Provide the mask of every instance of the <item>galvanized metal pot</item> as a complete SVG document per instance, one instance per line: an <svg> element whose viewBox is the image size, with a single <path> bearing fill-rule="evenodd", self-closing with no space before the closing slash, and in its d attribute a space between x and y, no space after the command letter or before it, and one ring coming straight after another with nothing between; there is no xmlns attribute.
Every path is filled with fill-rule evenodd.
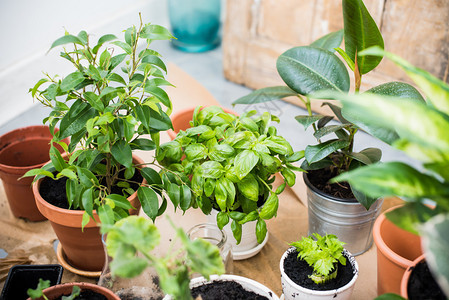
<svg viewBox="0 0 449 300"><path fill-rule="evenodd" d="M372 232L374 223L381 211L383 199L379 199L367 210L355 199L345 199L332 196L324 193L311 184L305 172L304 175L304 181L307 187L308 209L309 226L308 230L308 234L317 233L321 235L330 234L335 234L342 241L346 243L345 248L355 256L363 253L371 247L373 242L373 237Z"/></svg>

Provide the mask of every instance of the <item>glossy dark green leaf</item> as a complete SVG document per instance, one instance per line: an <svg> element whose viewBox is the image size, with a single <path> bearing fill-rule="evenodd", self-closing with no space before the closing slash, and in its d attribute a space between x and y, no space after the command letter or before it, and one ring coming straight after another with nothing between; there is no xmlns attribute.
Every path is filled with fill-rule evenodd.
<svg viewBox="0 0 449 300"><path fill-rule="evenodd" d="M423 226L422 231L422 237L424 250L426 254L426 260L438 284L447 297L449 294L449 259L447 254L449 247L449 214L442 214L433 218Z"/></svg>
<svg viewBox="0 0 449 300"><path fill-rule="evenodd" d="M156 149L156 144L151 140L143 138L139 138L141 139L136 139L132 141L130 145L132 150L139 150L150 151Z"/></svg>
<svg viewBox="0 0 449 300"><path fill-rule="evenodd" d="M61 91L64 92L74 89L75 87L85 80L83 73L76 71L66 76L62 81L60 87Z"/></svg>
<svg viewBox="0 0 449 300"><path fill-rule="evenodd" d="M171 108L172 104L167 93L162 89L158 87L148 86L149 87L145 87L145 91L154 96L161 101L161 103L165 105L167 107Z"/></svg>
<svg viewBox="0 0 449 300"><path fill-rule="evenodd" d="M302 125L303 125L305 130L311 125L322 118L326 116L322 115L315 115L311 116L305 115L299 115L294 118Z"/></svg>
<svg viewBox="0 0 449 300"><path fill-rule="evenodd" d="M362 0L343 0L342 4L343 8L344 31L345 51L354 62L356 54L372 46L384 47L384 42L381 34L375 22L366 8ZM361 74L366 74L377 66L383 57L367 56L362 57L358 57L357 62Z"/></svg>
<svg viewBox="0 0 449 300"><path fill-rule="evenodd" d="M77 168L77 174L80 180L80 182L84 187L89 188L90 188L94 186L98 186L99 184L97 177L89 170L85 168L79 167L77 165L76 170Z"/></svg>
<svg viewBox="0 0 449 300"><path fill-rule="evenodd" d="M162 181L160 176L158 172L151 168L145 167L140 170L141 175L146 179L147 183L151 185L154 184L158 184L156 185L162 184Z"/></svg>
<svg viewBox="0 0 449 300"><path fill-rule="evenodd" d="M62 119L60 123L59 139L63 139L69 136L71 136L82 130L89 119L95 115L95 109L87 104L82 102L81 100L76 100L72 105L70 109L67 113Z"/></svg>
<svg viewBox="0 0 449 300"><path fill-rule="evenodd" d="M105 111L104 110L104 105L99 98L98 95L93 92L85 92L83 95L83 96L88 102L92 107L101 112Z"/></svg>
<svg viewBox="0 0 449 300"><path fill-rule="evenodd" d="M126 85L126 82L125 81L119 74L115 73L111 73L107 78L108 80L120 83L124 85Z"/></svg>
<svg viewBox="0 0 449 300"><path fill-rule="evenodd" d="M288 87L284 86L277 86L273 87L268 87L259 89L254 91L249 94L238 99L232 103L233 105L240 104L253 104L262 103L270 101L282 99L286 97L292 96L296 96L298 93L294 91Z"/></svg>
<svg viewBox="0 0 449 300"><path fill-rule="evenodd" d="M143 57L141 61L143 63L148 63L152 65L156 66L160 68L164 71L167 72L167 70L165 64L158 56L153 55L150 55Z"/></svg>
<svg viewBox="0 0 449 300"><path fill-rule="evenodd" d="M111 60L109 68L111 71L117 67L117 66L121 64L128 54L124 53L112 57Z"/></svg>
<svg viewBox="0 0 449 300"><path fill-rule="evenodd" d="M82 45L83 44L81 40L77 37L69 34L60 38L53 42L50 49L51 49L58 46L66 44L71 43Z"/></svg>
<svg viewBox="0 0 449 300"><path fill-rule="evenodd" d="M398 97L399 98L405 98L414 99L420 102L425 103L424 99L417 89L409 84L401 82L387 82L389 83L382 84L374 87L366 91L366 93L371 93L381 95Z"/></svg>
<svg viewBox="0 0 449 300"><path fill-rule="evenodd" d="M312 46L323 49L333 52L335 51L334 49L339 47L343 41L344 31L343 29L336 31L328 34L316 40L309 45Z"/></svg>
<svg viewBox="0 0 449 300"><path fill-rule="evenodd" d="M307 95L322 90L331 90L347 92L350 86L349 75L344 64L339 58L329 51L309 46L291 48L284 53L277 59L277 70L284 82L293 90L302 95Z"/></svg>
<svg viewBox="0 0 449 300"><path fill-rule="evenodd" d="M49 153L51 161L53 164L53 165L58 172L60 172L68 166L64 159L63 159L61 154L57 148L53 146L51 146Z"/></svg>
<svg viewBox="0 0 449 300"><path fill-rule="evenodd" d="M131 168L132 166L132 151L130 145L123 140L119 140L113 144L111 148L111 153L115 160L117 160L119 163L127 168Z"/></svg>
<svg viewBox="0 0 449 300"><path fill-rule="evenodd" d="M180 200L181 195L180 186L174 183L170 183L167 190L168 195L175 208L179 206Z"/></svg>
<svg viewBox="0 0 449 300"><path fill-rule="evenodd" d="M143 186L140 186L137 191L137 195L141 204L142 204L142 209L147 216L154 221L158 214L159 205L159 201L157 195L151 188Z"/></svg>
<svg viewBox="0 0 449 300"><path fill-rule="evenodd" d="M137 104L135 107L136 119L140 122L141 122L144 127L149 131L150 129L150 125L151 111L150 106Z"/></svg>
<svg viewBox="0 0 449 300"><path fill-rule="evenodd" d="M353 194L356 199L361 205L365 207L366 211L367 210L372 206L370 205L374 204L376 200L377 202L377 198L371 197L362 192L359 191L355 189L351 186L351 190Z"/></svg>
<svg viewBox="0 0 449 300"><path fill-rule="evenodd" d="M342 125L331 125L323 127L314 132L314 134L313 134L316 139L320 139L325 136L327 135L348 127L348 125L344 124L340 124Z"/></svg>
<svg viewBox="0 0 449 300"><path fill-rule="evenodd" d="M391 196L398 196L414 198L420 197L445 196L449 195L449 187L439 181L434 177L424 174L409 166L400 162L390 162L381 164L374 164L343 173L334 179L336 181L348 181L351 186L373 198Z"/></svg>
<svg viewBox="0 0 449 300"><path fill-rule="evenodd" d="M308 163L312 164L321 160L325 158L332 153L349 146L349 141L333 139L316 145L311 146L311 145L307 146L305 150L305 157Z"/></svg>
<svg viewBox="0 0 449 300"><path fill-rule="evenodd" d="M171 120L169 116L164 112L161 110L158 112L152 109L150 109L150 120L149 125L152 130L159 131L165 131L171 129L173 129Z"/></svg>

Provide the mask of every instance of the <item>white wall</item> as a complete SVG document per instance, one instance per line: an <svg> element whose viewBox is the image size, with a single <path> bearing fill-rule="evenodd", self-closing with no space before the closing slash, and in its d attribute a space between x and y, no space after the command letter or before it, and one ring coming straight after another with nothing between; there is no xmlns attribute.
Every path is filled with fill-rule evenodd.
<svg viewBox="0 0 449 300"><path fill-rule="evenodd" d="M132 25L138 25L139 21L138 12L142 13L143 21L167 26L166 2L155 0L16 0L0 0L0 126L4 124L26 110L32 107L33 103L32 98L28 91L43 75L43 71L53 74L65 74L71 70L69 63L58 57L60 52L56 49L46 53L53 41L63 35L65 29L69 32L76 35L79 31L84 30L98 38L102 35L108 33L120 35L121 31Z"/></svg>

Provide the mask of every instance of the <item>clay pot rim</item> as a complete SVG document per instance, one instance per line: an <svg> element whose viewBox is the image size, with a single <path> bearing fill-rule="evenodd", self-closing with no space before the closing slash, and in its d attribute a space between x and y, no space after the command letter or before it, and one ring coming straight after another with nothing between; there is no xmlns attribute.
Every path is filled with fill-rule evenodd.
<svg viewBox="0 0 449 300"><path fill-rule="evenodd" d="M332 296L337 293L341 293L351 288L355 283L358 277L359 271L359 267L357 262L355 258L348 250L344 249L343 251L346 255L348 260L353 263L353 267L355 268L355 272L351 280L345 285L339 288L330 290L322 291L313 290L305 288L297 284L292 280L289 277L284 270L284 261L288 254L293 251L297 251L295 247L291 247L285 251L281 258L279 266L280 266L281 276L292 286L303 293L310 294L316 296Z"/></svg>
<svg viewBox="0 0 449 300"><path fill-rule="evenodd" d="M76 285L80 287L82 289L86 289L96 291L100 291L101 294L111 299L120 300L121 299L110 290L106 288L92 283L84 282L71 282L69 283L65 283L56 285L43 290L44 295L45 294L50 293L53 291L66 288L67 287L71 287ZM26 299L31 300L31 298Z"/></svg>
<svg viewBox="0 0 449 300"><path fill-rule="evenodd" d="M169 117L172 121L178 118L187 114L189 114L193 116L193 113L197 106L193 107L190 107L182 109L174 113ZM201 107L204 108L210 106L218 106L222 108L226 113L230 113L235 115L239 115L237 113L220 105L205 105ZM172 129L167 130L167 132L170 138L170 140L174 140L175 139L178 132L176 132Z"/></svg>
<svg viewBox="0 0 449 300"><path fill-rule="evenodd" d="M40 180L33 182L32 187L33 192L37 206L42 215L46 218L51 221L65 226L74 227L70 225L70 221L63 219L63 222L58 222L53 218L50 220L47 211L52 211L56 214L62 216L60 215L70 216L76 218L82 218L85 211L84 210L80 210L66 209L58 207L48 202L40 195L39 188L43 178L38 179ZM93 215L96 221L95 223L91 218L88 223L84 228L98 227L97 225L100 221L96 210L93 210ZM133 153L133 160L139 165L144 163L143 159ZM126 199L137 197L137 190L136 191ZM67 156L66 152L61 156L64 158L68 157ZM145 179L143 179L143 183L147 183ZM45 207L41 211L41 206ZM81 222L80 224L76 227L81 227Z"/></svg>
<svg viewBox="0 0 449 300"><path fill-rule="evenodd" d="M23 132L29 131L33 129L40 130L44 130L48 129L49 136L48 137L50 142L52 136L50 132L49 126L45 125L30 125L32 126L27 126L14 129L0 136L0 140L7 138L9 135L13 135L18 132L22 131ZM11 170L18 170L26 172L31 169L43 167L42 166L48 162L44 162L33 165L25 166L16 166L8 165L0 162L0 168L2 172L9 173L18 173ZM13 142L7 145L0 150L0 154L4 149L6 149L11 146L22 142L28 140L36 139L32 135L29 139L28 137L23 140ZM46 139L43 136L37 139Z"/></svg>
<svg viewBox="0 0 449 300"><path fill-rule="evenodd" d="M417 264L424 260L425 260L425 254L422 254L413 261L411 265L409 265L405 272L401 280L401 285L400 290L401 296L405 298L406 299L408 299L408 293L407 291L409 279L413 270Z"/></svg>
<svg viewBox="0 0 449 300"><path fill-rule="evenodd" d="M388 209L380 215L376 220L373 227L373 237L376 245L379 250L386 256L390 258L390 260L404 269L407 269L412 263L412 261L405 258L399 255L390 248L385 242L382 237L380 228L384 221L390 221L386 218L385 214L403 205L399 205Z"/></svg>

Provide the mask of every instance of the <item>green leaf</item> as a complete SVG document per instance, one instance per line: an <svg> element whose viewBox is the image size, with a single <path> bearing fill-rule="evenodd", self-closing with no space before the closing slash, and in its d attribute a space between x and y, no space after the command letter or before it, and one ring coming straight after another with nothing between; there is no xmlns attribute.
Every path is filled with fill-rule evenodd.
<svg viewBox="0 0 449 300"><path fill-rule="evenodd" d="M94 195L94 191L91 187L90 189L86 189L83 193L81 199L84 210L88 213L87 214L93 218L93 213Z"/></svg>
<svg viewBox="0 0 449 300"><path fill-rule="evenodd" d="M236 221L234 219L231 223L231 228L233 235L237 242L237 246L241 241L242 233L242 225Z"/></svg>
<svg viewBox="0 0 449 300"><path fill-rule="evenodd" d="M158 172L151 168L145 167L140 170L141 175L146 179L147 183L151 185L154 184L158 184L156 185L162 184L162 181L160 176Z"/></svg>
<svg viewBox="0 0 449 300"><path fill-rule="evenodd" d="M273 193L271 193L269 197L268 197L259 214L260 218L267 220L273 218L277 213L278 208L279 204L279 200L277 194Z"/></svg>
<svg viewBox="0 0 449 300"><path fill-rule="evenodd" d="M355 65L354 61L352 60L344 50L340 48L336 48L335 50L339 53L346 62L349 67L352 71L354 71Z"/></svg>
<svg viewBox="0 0 449 300"><path fill-rule="evenodd" d="M132 50L131 46L123 42L119 41L115 41L111 43L119 47L125 51L128 55L131 55L132 51Z"/></svg>
<svg viewBox="0 0 449 300"><path fill-rule="evenodd" d="M137 191L137 195L141 204L142 204L142 209L147 216L154 221L158 214L159 202L157 195L151 188L143 186L140 186Z"/></svg>
<svg viewBox="0 0 449 300"><path fill-rule="evenodd" d="M115 35L111 34L106 34L99 38L99 39L96 46L92 49L93 54L97 54L99 49L104 43L118 38Z"/></svg>
<svg viewBox="0 0 449 300"><path fill-rule="evenodd" d="M226 211L227 205L227 201L228 195L227 190L225 185L221 183L219 184L217 180L216 185L214 191L215 199L221 211Z"/></svg>
<svg viewBox="0 0 449 300"><path fill-rule="evenodd" d="M152 141L148 139L136 139L132 141L130 145L132 150L139 150L150 151L156 149L156 144Z"/></svg>
<svg viewBox="0 0 449 300"><path fill-rule="evenodd" d="M418 198L437 196L445 196L449 195L449 188L434 177L421 173L415 169L401 162L387 162L389 163L374 164L343 173L331 181L338 182L347 181L356 189L374 198L390 196L397 196L414 198Z"/></svg>
<svg viewBox="0 0 449 300"><path fill-rule="evenodd" d="M372 46L384 47L384 42L381 34L375 22L366 8L362 0L343 0L344 39L345 41L345 51L354 62L357 54L358 53ZM364 56L358 58L357 63L361 74L366 74L377 66L383 57Z"/></svg>
<svg viewBox="0 0 449 300"><path fill-rule="evenodd" d="M73 89L85 80L83 73L76 71L66 76L62 81L60 85L60 88L62 92L66 92Z"/></svg>
<svg viewBox="0 0 449 300"><path fill-rule="evenodd" d="M60 38L53 42L50 49L51 49L58 46L66 44L71 43L82 45L83 45L82 41L77 37L69 34Z"/></svg>
<svg viewBox="0 0 449 300"><path fill-rule="evenodd" d="M265 221L263 219L259 218L256 224L256 233L257 241L260 245L264 240L265 238L267 233L267 229Z"/></svg>
<svg viewBox="0 0 449 300"><path fill-rule="evenodd" d="M180 201L181 193L180 186L174 183L170 183L167 190L168 195L175 208L179 205Z"/></svg>
<svg viewBox="0 0 449 300"><path fill-rule="evenodd" d="M74 102L67 113L62 119L60 123L59 139L63 139L73 135L84 129L87 121L95 115L95 109L87 104L83 102L79 99Z"/></svg>
<svg viewBox="0 0 449 300"><path fill-rule="evenodd" d="M282 177L283 176L288 186L292 187L295 183L296 177L295 173L289 169L285 167L281 170Z"/></svg>
<svg viewBox="0 0 449 300"><path fill-rule="evenodd" d="M207 147L202 144L201 144L196 143L188 145L185 149L185 154L188 160L193 162L194 161L204 159L207 155Z"/></svg>
<svg viewBox="0 0 449 300"><path fill-rule="evenodd" d="M422 231L422 243L426 256L426 260L438 284L445 294L449 296L449 260L447 254L449 247L449 237L447 233L449 232L449 215L445 214L440 214L432 219L423 226Z"/></svg>
<svg viewBox="0 0 449 300"><path fill-rule="evenodd" d="M104 105L99 98L94 92L85 92L83 95L83 96L89 103L89 104L97 110L101 112L105 111L104 110Z"/></svg>
<svg viewBox="0 0 449 300"><path fill-rule="evenodd" d="M31 289L30 287L27 291L27 295L33 299L35 299L39 298L43 296L43 292L42 291L47 288L49 288L51 283L50 280L44 280L41 278L39 278L39 281L37 286L36 289Z"/></svg>
<svg viewBox="0 0 449 300"><path fill-rule="evenodd" d="M349 126L346 124L341 124L339 125L331 125L323 127L314 132L314 134L313 134L316 139L320 139L325 136L329 134L334 133L339 130L347 128Z"/></svg>
<svg viewBox="0 0 449 300"><path fill-rule="evenodd" d="M207 161L202 164L201 165L202 176L205 178L210 178L217 179L221 177L224 171L224 169L222 165L218 162L214 161Z"/></svg>
<svg viewBox="0 0 449 300"><path fill-rule="evenodd" d="M152 55L148 55L144 57L143 57L141 61L143 63L148 63L150 64L158 67L167 73L167 70L165 64L158 56Z"/></svg>
<svg viewBox="0 0 449 300"><path fill-rule="evenodd" d="M428 221L437 214L436 209L433 209L419 202L409 202L391 211L386 213L387 219L399 227L416 235L420 235L420 226L424 223Z"/></svg>
<svg viewBox="0 0 449 300"><path fill-rule="evenodd" d="M161 101L161 103L170 108L172 107L172 104L167 93L161 88L152 86L146 86L144 90L154 96Z"/></svg>
<svg viewBox="0 0 449 300"><path fill-rule="evenodd" d="M277 70L284 82L293 90L302 95L307 95L322 90L331 90L348 92L350 84L349 75L344 64L339 58L329 51L309 46L291 48L284 53L277 59Z"/></svg>
<svg viewBox="0 0 449 300"><path fill-rule="evenodd" d="M135 209L127 198L122 195L115 194L111 194L106 197L108 199L109 199L114 202L115 206L118 207L128 210L131 209Z"/></svg>
<svg viewBox="0 0 449 300"><path fill-rule="evenodd" d="M131 168L132 166L132 151L130 145L123 140L119 140L113 144L111 148L111 153L115 160L116 160L121 164L127 168Z"/></svg>
<svg viewBox="0 0 449 300"><path fill-rule="evenodd" d="M53 146L51 146L49 154L50 156L51 162L52 160L53 165L58 172L60 172L66 168L68 166L64 159L62 158L61 154L57 148Z"/></svg>
<svg viewBox="0 0 449 300"><path fill-rule="evenodd" d="M371 93L381 95L398 97L399 98L405 98L414 99L419 102L425 103L424 99L417 89L409 84L401 82L387 82L389 83L382 84L374 87L366 91L366 93Z"/></svg>
<svg viewBox="0 0 449 300"><path fill-rule="evenodd" d="M276 86L274 87L268 87L259 89L254 91L249 94L238 99L232 103L233 105L240 104L253 104L262 103L282 99L286 97L292 96L296 96L297 92L294 91L288 87L284 86Z"/></svg>
<svg viewBox="0 0 449 300"><path fill-rule="evenodd" d="M81 167L76 166L77 172L80 182L84 187L89 188L95 185L96 186L100 185L99 184L97 177L89 170Z"/></svg>
<svg viewBox="0 0 449 300"><path fill-rule="evenodd" d="M257 220L259 215L257 210L253 210L255 211L252 211L245 216L244 217L244 218L239 221L239 224L243 224L242 225L248 222L251 222Z"/></svg>
<svg viewBox="0 0 449 300"><path fill-rule="evenodd" d="M308 127L317 121L326 116L322 115L315 115L311 116L305 115L299 115L294 118L299 122L297 123L299 123L304 126L304 130L307 130Z"/></svg>
<svg viewBox="0 0 449 300"><path fill-rule="evenodd" d="M428 101L434 105L439 110L449 115L449 85L443 81L432 75L428 72L419 68L415 67L408 62L398 56L384 50L378 47L374 47L364 51L361 55L373 55L380 56L384 55L405 70L407 74L417 85L424 93Z"/></svg>
<svg viewBox="0 0 449 300"><path fill-rule="evenodd" d="M337 31L328 34L311 43L310 46L312 46L323 49L333 52L335 48L339 47L341 44L343 40L344 30L342 29Z"/></svg>
<svg viewBox="0 0 449 300"><path fill-rule="evenodd" d="M146 25L142 30L140 36L141 38L153 40L168 40L174 38L170 32L164 27L159 25Z"/></svg>
<svg viewBox="0 0 449 300"><path fill-rule="evenodd" d="M383 294L373 299L376 300L407 300L399 295L391 293L385 293L387 294Z"/></svg>
<svg viewBox="0 0 449 300"><path fill-rule="evenodd" d="M109 205L105 204L104 205L100 205L97 209L97 210L101 223L106 225L110 225L114 224L114 213L112 209Z"/></svg>
<svg viewBox="0 0 449 300"><path fill-rule="evenodd" d="M255 167L259 160L259 157L251 150L245 150L241 152L236 156L234 161L235 173L240 180L247 176L251 170Z"/></svg>
<svg viewBox="0 0 449 300"><path fill-rule="evenodd" d="M54 179L54 175L50 171L43 169L33 169L28 171L22 176L25 177L29 177L40 176L40 175L49 177L53 179Z"/></svg>
<svg viewBox="0 0 449 300"><path fill-rule="evenodd" d="M229 216L225 212L221 211L217 213L217 225L222 231L224 227L224 226L228 224L229 222Z"/></svg>
<svg viewBox="0 0 449 300"><path fill-rule="evenodd" d="M180 188L181 195L180 196L180 208L184 211L185 211L190 208L192 200L192 196L190 188L186 185L182 185Z"/></svg>
<svg viewBox="0 0 449 300"><path fill-rule="evenodd" d="M342 140L334 139L320 144L315 145L311 146L307 146L305 150L305 157L308 163L312 164L321 160L333 153L348 146L350 142Z"/></svg>
<svg viewBox="0 0 449 300"><path fill-rule="evenodd" d="M258 182L254 176L255 175L249 174L248 175L244 177L244 178L237 182L237 186L242 195L249 199L253 201L258 201L259 193L259 186Z"/></svg>
<svg viewBox="0 0 449 300"><path fill-rule="evenodd" d="M110 63L109 70L111 71L117 67L117 66L121 64L128 54L124 53L112 57Z"/></svg>

